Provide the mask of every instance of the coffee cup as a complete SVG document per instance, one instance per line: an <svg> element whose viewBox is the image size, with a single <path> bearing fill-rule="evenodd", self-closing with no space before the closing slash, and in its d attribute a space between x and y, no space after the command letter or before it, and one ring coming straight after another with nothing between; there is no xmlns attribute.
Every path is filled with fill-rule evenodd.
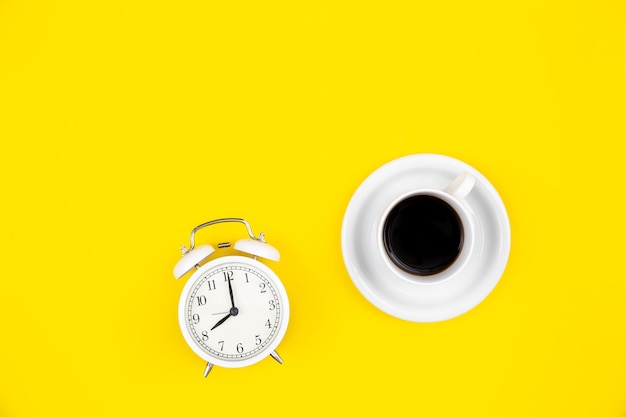
<svg viewBox="0 0 626 417"><path fill-rule="evenodd" d="M463 173L442 189L428 188L411 190L392 201L384 210L378 229L379 248L389 269L399 276L413 283L428 285L437 284L452 278L462 269L474 250L475 232L475 222L471 210L465 200L474 187L475 179L470 173Z"/></svg>

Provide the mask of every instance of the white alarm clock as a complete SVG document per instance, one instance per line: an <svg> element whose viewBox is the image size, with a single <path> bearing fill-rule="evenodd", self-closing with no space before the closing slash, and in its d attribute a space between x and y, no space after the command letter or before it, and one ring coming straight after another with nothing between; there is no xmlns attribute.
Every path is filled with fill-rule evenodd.
<svg viewBox="0 0 626 417"><path fill-rule="evenodd" d="M265 241L263 232L257 238L246 220L235 218L224 218L201 224L192 230L189 249L182 247L183 256L174 267L174 275L177 279L194 270L183 289L180 299L178 313L180 328L185 341L195 353L207 362L204 373L205 378L215 365L231 368L249 366L270 355L282 365L282 360L275 350L285 334L288 325L290 309L286 290L277 275L257 258L279 261L279 252ZM246 226L250 239L238 240L234 245L234 249L250 256L233 255L210 258L215 252L214 247L205 244L195 247L195 233L205 227L226 222L239 222ZM219 243L218 248L230 247L230 243Z"/></svg>

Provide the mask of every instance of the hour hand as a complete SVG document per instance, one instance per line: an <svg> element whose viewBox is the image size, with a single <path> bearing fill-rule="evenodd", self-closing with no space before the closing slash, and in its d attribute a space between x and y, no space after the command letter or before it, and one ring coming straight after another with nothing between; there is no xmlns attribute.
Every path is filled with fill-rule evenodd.
<svg viewBox="0 0 626 417"><path fill-rule="evenodd" d="M227 315L218 321L210 330L213 330L225 322L229 317L238 315L239 311L237 307L232 307Z"/></svg>
<svg viewBox="0 0 626 417"><path fill-rule="evenodd" d="M228 315L227 315L218 321L210 330L213 330L225 322L232 314L229 311Z"/></svg>

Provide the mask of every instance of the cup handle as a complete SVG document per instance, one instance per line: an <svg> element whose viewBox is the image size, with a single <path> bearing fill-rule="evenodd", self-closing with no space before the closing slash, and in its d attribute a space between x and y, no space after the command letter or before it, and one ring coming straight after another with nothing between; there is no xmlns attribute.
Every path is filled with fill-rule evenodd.
<svg viewBox="0 0 626 417"><path fill-rule="evenodd" d="M463 173L455 178L450 184L445 187L443 191L460 200L466 197L470 193L473 188L475 184L475 177L468 173Z"/></svg>

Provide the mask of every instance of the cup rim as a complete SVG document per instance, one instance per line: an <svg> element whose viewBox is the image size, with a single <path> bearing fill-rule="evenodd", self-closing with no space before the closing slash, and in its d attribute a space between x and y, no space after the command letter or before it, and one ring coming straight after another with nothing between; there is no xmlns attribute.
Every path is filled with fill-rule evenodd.
<svg viewBox="0 0 626 417"><path fill-rule="evenodd" d="M396 198L389 204L383 212L378 221L377 232L377 242L379 250L386 265L394 274L411 283L422 285L437 285L450 280L460 272L470 257L474 247L475 227L474 222L470 215L470 210L466 205L465 201L456 198L440 189L424 189L412 190ZM463 237L461 250L453 262L443 270L434 274L426 275L413 274L401 268L392 260L385 247L384 238L384 227L387 219L392 210L403 201L407 199L419 195L427 195L439 198L452 207L460 219L463 231Z"/></svg>

